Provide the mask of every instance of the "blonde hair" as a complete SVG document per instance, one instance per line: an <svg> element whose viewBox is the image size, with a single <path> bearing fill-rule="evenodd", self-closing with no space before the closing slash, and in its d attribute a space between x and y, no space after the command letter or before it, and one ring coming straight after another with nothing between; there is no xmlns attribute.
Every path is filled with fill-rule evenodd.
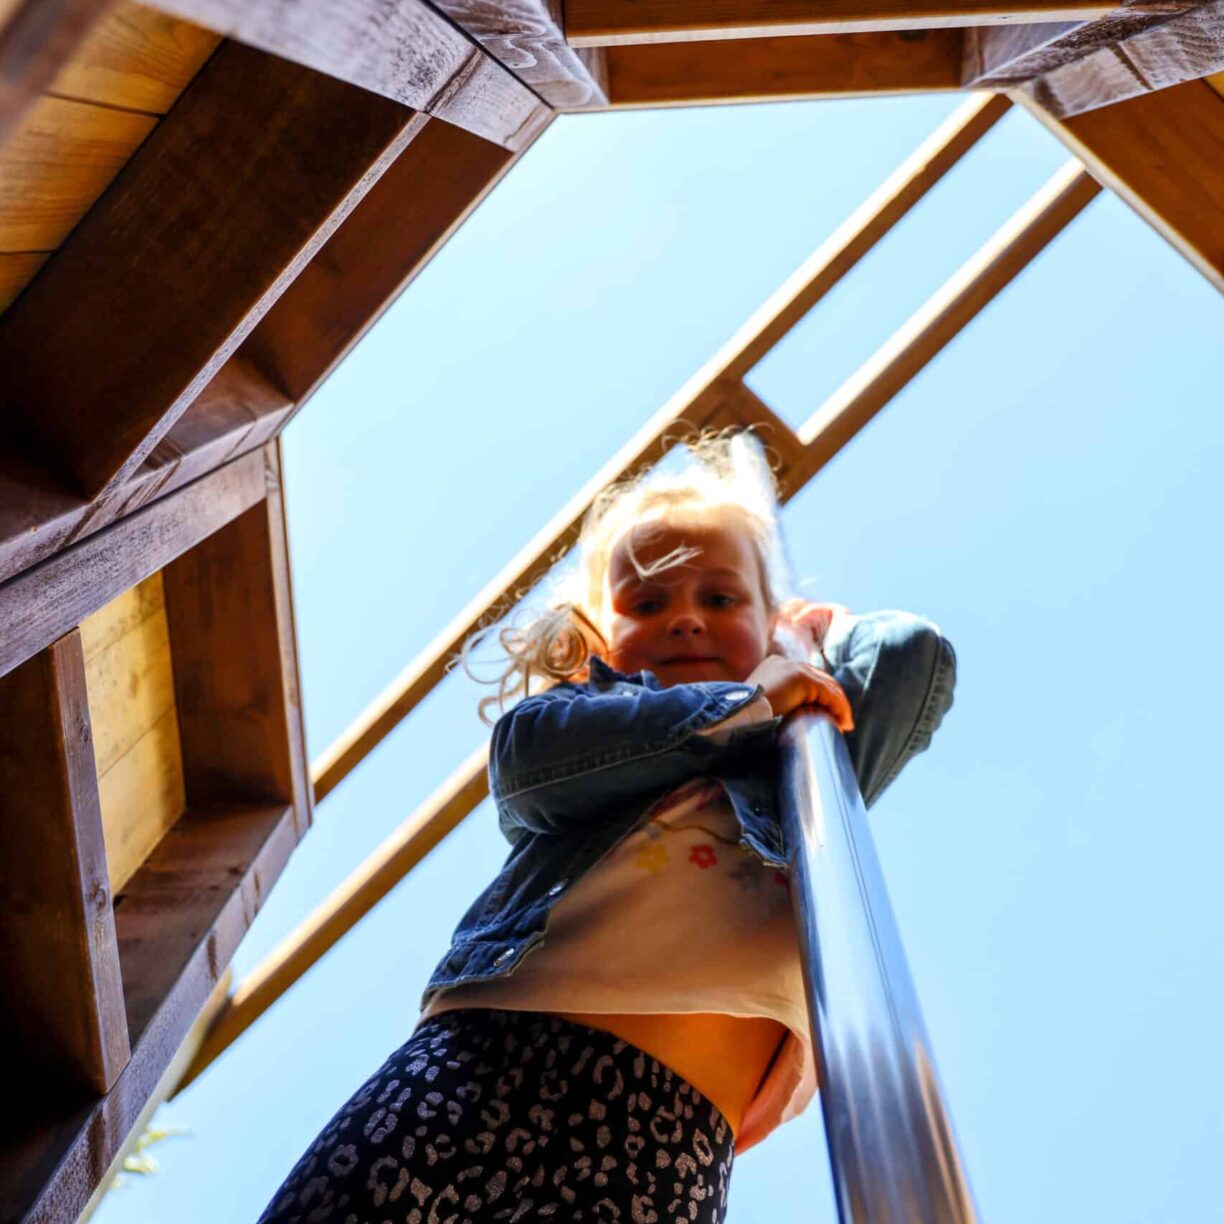
<svg viewBox="0 0 1224 1224"><path fill-rule="evenodd" d="M582 679L592 654L603 654L607 648L599 628L607 614L607 576L613 550L639 523L666 522L686 513L709 515L733 513L745 529L759 564L762 591L768 608L775 611L788 584L778 524L776 483L763 447L751 432L704 433L687 445L678 471L666 463L637 477L608 486L596 497L585 517L573 554L576 564L553 584L546 611L530 610L496 634L507 663L499 674L484 682L498 685L497 693L480 701L480 715L487 723L490 708L505 709L506 703L570 679ZM688 563L701 551L696 547L679 548L647 565L639 561L629 540L628 557L642 578ZM468 638L459 657L472 676L471 653L490 632L484 628Z"/></svg>

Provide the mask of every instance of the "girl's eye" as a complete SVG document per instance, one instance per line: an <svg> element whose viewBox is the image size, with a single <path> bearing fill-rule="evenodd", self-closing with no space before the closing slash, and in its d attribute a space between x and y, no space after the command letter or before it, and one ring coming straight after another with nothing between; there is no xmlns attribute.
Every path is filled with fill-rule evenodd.
<svg viewBox="0 0 1224 1224"><path fill-rule="evenodd" d="M722 593L718 593L707 596L707 601L712 607L723 609L731 607L735 605L736 601L734 596Z"/></svg>
<svg viewBox="0 0 1224 1224"><path fill-rule="evenodd" d="M660 600L654 598L637 600L632 606L632 612L637 615L650 615L659 611L662 605Z"/></svg>

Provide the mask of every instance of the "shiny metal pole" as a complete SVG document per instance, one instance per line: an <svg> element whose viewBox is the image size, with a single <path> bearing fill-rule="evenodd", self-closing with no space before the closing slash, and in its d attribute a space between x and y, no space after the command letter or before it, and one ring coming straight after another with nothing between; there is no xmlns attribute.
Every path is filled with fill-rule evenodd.
<svg viewBox="0 0 1224 1224"><path fill-rule="evenodd" d="M866 813L845 743L825 714L804 712L791 717L782 730L779 795L820 1085L820 1095L840 1219L855 1224L964 1224L977 1218L941 1093L927 1035L867 823Z"/></svg>

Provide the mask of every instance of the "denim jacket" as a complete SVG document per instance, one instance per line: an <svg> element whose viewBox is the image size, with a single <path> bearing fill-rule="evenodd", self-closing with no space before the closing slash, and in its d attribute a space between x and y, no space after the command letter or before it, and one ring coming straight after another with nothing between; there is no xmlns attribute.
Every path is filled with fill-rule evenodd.
<svg viewBox="0 0 1224 1224"><path fill-rule="evenodd" d="M636 826L659 796L695 777L710 776L722 782L739 821L742 843L767 863L785 869L785 855L775 794L777 718L737 728L722 738L702 734L755 700L762 690L739 682L701 682L662 687L652 672L622 675L594 656L586 683L566 683L520 701L494 725L490 750L490 790L511 849L503 868L463 916L423 995L422 1008L444 987L509 974L542 938L555 901ZM835 619L823 646L829 669L848 695L856 725L845 739L866 805L870 806L914 755L924 750L952 701L956 661L952 647L933 623L907 613L890 611Z"/></svg>

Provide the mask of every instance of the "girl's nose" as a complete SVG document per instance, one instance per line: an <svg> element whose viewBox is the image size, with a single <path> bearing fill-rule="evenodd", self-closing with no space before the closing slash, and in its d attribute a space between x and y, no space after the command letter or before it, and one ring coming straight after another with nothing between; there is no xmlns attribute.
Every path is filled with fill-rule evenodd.
<svg viewBox="0 0 1224 1224"><path fill-rule="evenodd" d="M698 635L704 632L704 623L701 618L689 611L677 613L668 626L670 635L679 637L683 637Z"/></svg>

